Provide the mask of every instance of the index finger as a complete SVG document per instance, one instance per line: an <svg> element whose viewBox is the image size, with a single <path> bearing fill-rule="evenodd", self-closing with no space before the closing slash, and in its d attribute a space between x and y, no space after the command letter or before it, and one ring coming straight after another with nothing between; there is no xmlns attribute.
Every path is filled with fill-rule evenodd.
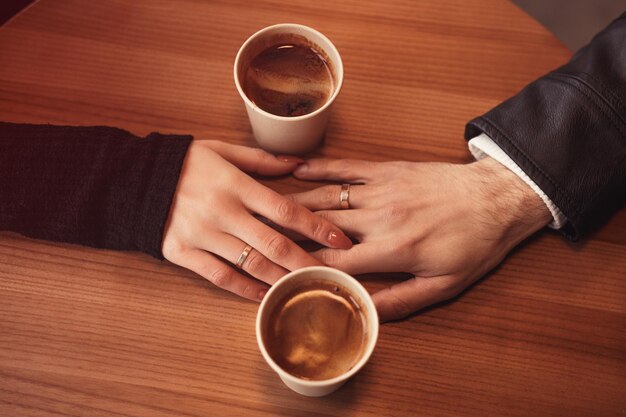
<svg viewBox="0 0 626 417"><path fill-rule="evenodd" d="M304 162L301 158L290 156L275 156L261 149L244 146L218 141L205 141L208 146L229 162L245 172L271 176L282 175L293 171L300 163Z"/></svg>
<svg viewBox="0 0 626 417"><path fill-rule="evenodd" d="M293 230L325 246L341 249L348 249L352 247L352 242L338 227L291 200L265 187L260 186L249 189L247 198L242 200L247 208L281 226Z"/></svg>
<svg viewBox="0 0 626 417"><path fill-rule="evenodd" d="M343 181L353 183L367 183L373 181L373 172L376 166L376 162L370 162L361 160L317 158L319 159L311 159L300 165L294 172L294 176L301 179L310 180L330 180Z"/></svg>

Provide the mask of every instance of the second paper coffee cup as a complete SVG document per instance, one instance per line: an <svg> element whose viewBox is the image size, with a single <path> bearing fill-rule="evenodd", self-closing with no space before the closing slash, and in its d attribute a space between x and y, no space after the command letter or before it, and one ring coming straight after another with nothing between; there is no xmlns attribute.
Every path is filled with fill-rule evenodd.
<svg viewBox="0 0 626 417"><path fill-rule="evenodd" d="M256 334L258 345L265 360L289 388L305 396L324 396L336 390L361 369L369 359L377 342L379 326L377 311L369 293L356 279L337 269L319 266L300 269L287 274L271 287L260 305L256 323Z"/></svg>

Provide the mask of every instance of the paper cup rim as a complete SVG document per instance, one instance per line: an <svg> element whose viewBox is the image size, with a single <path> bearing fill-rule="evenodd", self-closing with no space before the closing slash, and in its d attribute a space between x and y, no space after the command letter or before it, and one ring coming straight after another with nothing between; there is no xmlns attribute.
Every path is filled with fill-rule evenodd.
<svg viewBox="0 0 626 417"><path fill-rule="evenodd" d="M283 380L287 380L292 383L299 384L309 387L324 387L340 383L349 379L355 374L367 363L371 356L377 343L379 331L379 320L376 308L370 295L360 282L350 275L340 270L334 268L323 266L313 266L299 269L291 272L282 277L277 283L272 286L265 296L260 305L256 320L256 336L258 345L265 360L270 366ZM313 271L324 271L339 274L344 279L353 283L361 294L358 294L373 323L371 335L365 350L362 356L359 360L350 370L345 373L329 379L321 380L310 380L297 377L289 373L283 369L271 358L264 345L261 331L261 324L262 314L272 294L281 286L286 282L304 273L312 272Z"/></svg>
<svg viewBox="0 0 626 417"><path fill-rule="evenodd" d="M247 40L242 44L237 53L233 68L233 74L236 87L240 95L244 101L251 109L276 120L287 121L301 121L315 116L327 109L335 100L341 89L343 82L343 64L341 56L335 46L330 39L320 32L308 26L294 23L280 23L262 28L247 38ZM273 114L258 107L244 92L239 79L238 72L238 68L242 53L253 40L266 32L273 30L280 27L289 28L295 28L312 32L327 42L329 49L334 52L338 58L337 62L332 63L341 69L341 76L337 75L336 85L331 96L323 106L310 113L299 116L281 116Z"/></svg>

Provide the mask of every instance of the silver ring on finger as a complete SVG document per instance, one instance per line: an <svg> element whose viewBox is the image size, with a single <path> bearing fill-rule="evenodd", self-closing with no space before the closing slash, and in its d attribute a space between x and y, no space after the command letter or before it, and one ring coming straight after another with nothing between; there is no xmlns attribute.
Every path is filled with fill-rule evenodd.
<svg viewBox="0 0 626 417"><path fill-rule="evenodd" d="M243 269L243 265L248 257L250 253L253 249L251 245L247 245L239 256L236 262L236 264L237 268L242 269Z"/></svg>
<svg viewBox="0 0 626 417"><path fill-rule="evenodd" d="M350 184L343 184L341 185L340 198L340 208L343 209L350 209L349 197L350 191Z"/></svg>

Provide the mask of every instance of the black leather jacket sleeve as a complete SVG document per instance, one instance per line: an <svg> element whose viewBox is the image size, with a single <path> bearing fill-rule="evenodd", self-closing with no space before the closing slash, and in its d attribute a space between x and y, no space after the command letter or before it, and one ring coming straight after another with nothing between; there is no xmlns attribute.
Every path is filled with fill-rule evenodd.
<svg viewBox="0 0 626 417"><path fill-rule="evenodd" d="M626 12L601 32L586 46L579 50L568 63L535 81L514 96L483 115L469 122L466 127L465 136L468 140L482 132L488 135L511 157L560 209L569 221L562 230L571 240L583 235L626 202Z"/></svg>

